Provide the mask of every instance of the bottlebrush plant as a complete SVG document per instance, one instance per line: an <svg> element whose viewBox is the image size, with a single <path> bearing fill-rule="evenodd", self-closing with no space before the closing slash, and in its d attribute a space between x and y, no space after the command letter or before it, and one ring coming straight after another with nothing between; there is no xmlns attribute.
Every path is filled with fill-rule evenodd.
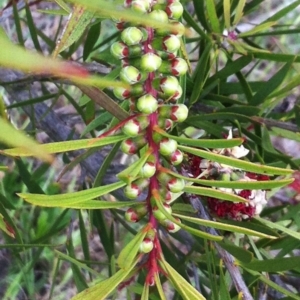
<svg viewBox="0 0 300 300"><path fill-rule="evenodd" d="M239 30L239 23L253 11L260 11L259 1L228 1L131 0L119 1L74 0L57 2L60 7L59 13L70 14L59 40L51 44L52 58L28 51L11 43L1 30L0 39L4 49L0 54L0 66L32 73L21 81L52 81L58 88L55 98L65 94L86 124L81 139L58 141L36 146L10 143L14 147L1 150L1 154L14 158L27 191L21 190L16 194L37 209L41 206L60 210L55 211L44 209L34 222L45 227L23 240L14 220L5 210L12 209L3 204L0 208L0 227L17 239L16 252L33 251L35 245L52 253L59 261L64 260L70 263L78 293L73 299L254 299L264 299L268 293L299 299L299 291L291 278L299 276L299 258L291 245L298 245L300 237L297 218L298 206L265 207L275 191L293 182L293 169L299 169L299 161L276 150L271 143L270 135L285 136L298 141L298 124L282 123L299 116L298 105L286 114L276 114L274 110L285 95L298 85L299 76L292 71L291 65L300 61L297 55L278 53L259 37L293 33L291 29L281 31L279 21L298 6L298 0L281 9L273 16L247 31ZM91 188L86 180L79 191L55 194L45 193L24 162L26 157L37 156L51 161L50 155L85 149L85 153L77 153L61 172L60 178L76 165L103 151L108 144L113 146L101 158L101 163ZM69 208L78 213L80 239L84 260L78 258L71 229L62 251L52 250L51 240L75 218L68 213ZM90 254L91 244L88 234L99 234L107 266L97 270ZM42 52L39 40L44 38L32 20L30 4L25 4L26 17L34 46ZM261 64L264 59L272 65L272 73L267 80L256 78L255 72L266 74ZM105 65L110 68L102 77L91 73L92 67ZM70 85L77 87L84 95L79 102L72 98ZM121 151L129 162L121 169L115 167L121 160L115 156ZM93 159L82 168L91 175L95 163ZM112 182L108 177L110 167L117 169ZM25 104L40 102L50 98L28 99ZM54 280L49 296L57 299ZM278 281L283 272L289 287ZM15 21L20 22L17 9L13 3ZM9 140L8 133L0 133L4 142ZM57 124L49 124L51 137ZM59 263L53 273L53 280L57 278ZM36 291L31 286L28 290L30 298ZM3 87L10 87L14 82L4 82ZM276 62L284 63L279 71ZM48 93L48 86L43 86L42 91ZM79 57L77 64L70 60ZM17 25L19 40L22 35ZM111 29L112 21L116 29ZM96 109L94 102L101 107Z"/></svg>

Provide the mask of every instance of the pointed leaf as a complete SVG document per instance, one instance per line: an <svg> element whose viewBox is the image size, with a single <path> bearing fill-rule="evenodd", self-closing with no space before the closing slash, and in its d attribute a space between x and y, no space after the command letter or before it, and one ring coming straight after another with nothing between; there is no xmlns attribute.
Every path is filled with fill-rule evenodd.
<svg viewBox="0 0 300 300"><path fill-rule="evenodd" d="M111 136L99 138L89 139L75 140L62 142L58 142L41 145L40 148L43 151L50 153L59 153L82 149L94 148L99 147L118 142L124 140L127 136L120 135L118 136ZM14 148L12 149L7 149L0 152L12 156L33 156L35 149L30 149Z"/></svg>
<svg viewBox="0 0 300 300"><path fill-rule="evenodd" d="M243 14L244 7L246 3L246 0L239 0L238 3L235 13L234 19L232 25L233 26L237 25L237 24L240 20L242 18Z"/></svg>
<svg viewBox="0 0 300 300"><path fill-rule="evenodd" d="M189 283L166 261L164 260L161 262L166 270L167 276L173 284L178 292L180 293L184 300L189 300L194 299L201 300L205 300L205 298Z"/></svg>
<svg viewBox="0 0 300 300"><path fill-rule="evenodd" d="M244 198L241 197L234 194L230 194L225 192L209 188L200 187L196 186L186 186L184 189L184 191L190 193L203 196L211 197L223 200L235 202L241 202L246 203L249 201Z"/></svg>
<svg viewBox="0 0 300 300"><path fill-rule="evenodd" d="M15 233L13 229L5 220L2 214L0 214L0 230L2 230L8 235L13 238L15 238Z"/></svg>
<svg viewBox="0 0 300 300"><path fill-rule="evenodd" d="M240 160L235 158L228 157L218 154L214 154L214 153L202 150L179 145L178 148L179 149L185 152L187 152L206 159L223 164L244 170L250 172L256 173L259 174L282 175L287 175L293 173L293 170L277 168L268 166L260 165L259 165L245 161Z"/></svg>
<svg viewBox="0 0 300 300"><path fill-rule="evenodd" d="M290 271L294 269L298 271L300 270L300 259L299 255L294 257L277 258L273 259L255 260L254 260L249 263L242 263L240 264L248 269L249 269L261 272L277 272Z"/></svg>
<svg viewBox="0 0 300 300"><path fill-rule="evenodd" d="M219 22L216 10L215 1L213 0L206 0L207 14L209 20L211 24L212 29L214 33L221 33L220 23Z"/></svg>
<svg viewBox="0 0 300 300"><path fill-rule="evenodd" d="M248 235L260 237L262 238L277 239L277 237L272 236L256 231L241 227L222 223L218 221L218 222L214 221L191 217L173 213L172 215L179 217L179 218L199 225L204 226L210 227L227 231L245 234Z"/></svg>
<svg viewBox="0 0 300 300"><path fill-rule="evenodd" d="M124 281L133 269L137 262L137 261L138 260L134 261L130 268L126 270L122 269L120 270L111 277L85 290L73 297L72 300L86 300L105 299L116 289L122 281Z"/></svg>
<svg viewBox="0 0 300 300"><path fill-rule="evenodd" d="M49 196L50 195L33 194L19 193L18 196L31 203L38 205L54 206L58 206L64 205L65 207L73 205L93 199L102 196L111 192L126 185L124 182L116 182L108 185L90 189L66 194L53 195Z"/></svg>
<svg viewBox="0 0 300 300"><path fill-rule="evenodd" d="M90 23L94 15L92 12L88 11L83 7L79 5L74 5L72 12L70 13L68 21L63 31L62 35L58 41L55 49L53 53L53 57L55 57L61 52L66 49L79 39L87 27Z"/></svg>
<svg viewBox="0 0 300 300"><path fill-rule="evenodd" d="M144 228L140 230L136 236L125 246L119 255L117 262L120 268L124 269L125 270L129 269L131 267L139 252L139 248L147 233L151 226L148 223Z"/></svg>
<svg viewBox="0 0 300 300"><path fill-rule="evenodd" d="M223 0L224 19L225 23L225 24L227 31L230 31L231 23L231 5L230 0Z"/></svg>

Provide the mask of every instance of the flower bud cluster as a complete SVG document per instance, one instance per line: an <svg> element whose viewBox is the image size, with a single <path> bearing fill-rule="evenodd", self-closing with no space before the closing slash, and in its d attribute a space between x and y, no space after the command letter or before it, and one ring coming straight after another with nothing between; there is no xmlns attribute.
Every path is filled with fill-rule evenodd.
<svg viewBox="0 0 300 300"><path fill-rule="evenodd" d="M231 219L240 221L248 219L260 214L262 210L267 203L265 190L248 190L225 188L217 188L221 191L239 196L249 201L245 203L235 203L227 201L223 201L215 198L207 197L207 205L211 213L221 218ZM189 155L189 168L191 177L201 177L201 179L229 181L265 181L270 180L268 176L243 171L232 167L207 160L193 155ZM236 147L218 150L218 154L239 158L247 155L249 151L242 146L236 146ZM232 138L232 135L230 131L228 138Z"/></svg>
<svg viewBox="0 0 300 300"><path fill-rule="evenodd" d="M120 100L129 101L129 105L132 116L122 125L122 131L128 138L122 142L121 148L123 152L130 155L139 153L142 148L151 148L153 152L142 167L136 178L123 189L127 198L136 199L148 192L147 198L143 205L130 207L125 214L126 221L137 222L148 213L149 218L153 217L170 232L175 232L181 228L172 222L158 209L156 199L152 193L153 190L157 190L161 201L167 213L171 214L172 210L168 202L172 197L172 193L177 193L183 190L185 183L182 179L178 179L159 169L163 158L176 167L183 161L183 154L177 147L177 143L174 139L165 137L154 129L158 127L166 131L171 130L175 123L184 121L188 114L188 108L183 104L178 104L177 101L181 98L183 92L178 77L184 75L188 69L187 62L178 55L181 44L181 37L184 32L184 26L178 21L183 13L183 8L179 0L124 0L124 6L136 13L146 15L154 20L166 25L159 28L153 28L142 25L133 26L129 23L120 19L116 26L120 31L120 41L115 42L111 47L111 52L114 57L121 60L122 68L119 75L121 81L130 85L128 89L121 87L113 89L114 96ZM153 247L150 237L146 237L141 246L140 251L144 253L150 252Z"/></svg>

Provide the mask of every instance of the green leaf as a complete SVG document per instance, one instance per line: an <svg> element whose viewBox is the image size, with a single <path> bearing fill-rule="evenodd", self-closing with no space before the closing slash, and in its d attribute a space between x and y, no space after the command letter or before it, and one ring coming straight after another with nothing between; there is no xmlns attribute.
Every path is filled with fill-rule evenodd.
<svg viewBox="0 0 300 300"><path fill-rule="evenodd" d="M225 188L240 189L258 190L263 189L269 189L276 188L288 185L294 181L294 178L288 179L273 180L267 181L228 181L210 180L191 178L183 176L175 172L168 172L168 173L175 177L184 179L184 180L199 184L206 186L219 187Z"/></svg>
<svg viewBox="0 0 300 300"><path fill-rule="evenodd" d="M235 202L240 202L247 203L248 201L246 199L236 195L227 193L225 192L209 188L200 187L196 186L187 186L184 188L184 192L192 193L198 195L204 196L211 197L223 200Z"/></svg>
<svg viewBox="0 0 300 300"><path fill-rule="evenodd" d="M270 134L285 138L290 140L294 140L295 141L300 142L300 133L298 132L293 132L285 129L274 127L272 127L271 131L269 131Z"/></svg>
<svg viewBox="0 0 300 300"><path fill-rule="evenodd" d="M218 243L221 247L232 255L240 261L244 263L250 263L253 258L253 253L241 247L240 247L228 242L218 242Z"/></svg>
<svg viewBox="0 0 300 300"><path fill-rule="evenodd" d="M245 140L241 138L225 139L193 139L187 138L171 135L163 131L159 131L160 134L166 137L173 139L182 144L189 145L187 146L192 146L204 148L214 148L212 149L219 148L230 148L241 145L244 141Z"/></svg>
<svg viewBox="0 0 300 300"><path fill-rule="evenodd" d="M299 255L294 257L277 258L273 259L255 260L254 260L249 263L241 263L241 266L243 266L249 269L262 272L279 272L295 270L299 271L300 269L300 259Z"/></svg>
<svg viewBox="0 0 300 300"><path fill-rule="evenodd" d="M119 179L127 183L128 184L137 178L138 175L140 171L148 159L151 153L152 152L148 151L144 153L144 155L132 164L127 168L121 172L116 175Z"/></svg>
<svg viewBox="0 0 300 300"><path fill-rule="evenodd" d="M176 224L186 231L196 236L206 239L214 241L220 241L224 238L223 237L215 235L210 234L205 232L188 226L179 222L173 216L167 212L162 203L162 201L156 201L156 203L159 209L167 218L168 219Z"/></svg>
<svg viewBox="0 0 300 300"><path fill-rule="evenodd" d="M231 11L230 6L231 8L230 0L223 0L224 19L225 23L225 24L227 31L230 31L231 23Z"/></svg>
<svg viewBox="0 0 300 300"><path fill-rule="evenodd" d="M61 52L66 49L79 39L93 18L94 14L92 12L85 10L83 6L78 5L74 5L72 11L69 16L68 22L64 28L63 33L58 42L52 55L55 57Z"/></svg>
<svg viewBox="0 0 300 300"><path fill-rule="evenodd" d="M268 29L275 25L277 23L275 22L267 22L256 26L252 29L246 32L238 34L239 39L240 38L249 37L256 33L266 29Z"/></svg>
<svg viewBox="0 0 300 300"><path fill-rule="evenodd" d="M117 262L120 268L126 270L130 269L131 268L133 263L136 259L139 252L139 248L147 233L150 228L149 224L147 224L144 228L140 230L136 236L124 247L118 257Z"/></svg>
<svg viewBox="0 0 300 300"><path fill-rule="evenodd" d="M288 62L273 76L269 79L263 87L263 88L258 91L257 92L253 97L250 102L251 105L258 105L262 103L274 90L278 88L283 81L291 67L291 62Z"/></svg>
<svg viewBox="0 0 300 300"><path fill-rule="evenodd" d="M143 289L142 294L140 299L143 300L148 300L149 298L149 284L145 283Z"/></svg>
<svg viewBox="0 0 300 300"><path fill-rule="evenodd" d="M137 259L131 266L130 268L126 270L122 269L120 270L111 277L85 290L73 297L72 300L86 300L105 299L118 287L121 282L125 280L132 270L137 262Z"/></svg>
<svg viewBox="0 0 300 300"><path fill-rule="evenodd" d="M244 170L250 172L256 173L259 174L282 175L288 175L293 173L293 170L277 168L263 165L259 165L234 158L228 157L210 152L198 149L191 148L184 146L178 145L178 149L212 161L216 162Z"/></svg>
<svg viewBox="0 0 300 300"><path fill-rule="evenodd" d="M277 223L269 221L265 219L258 217L255 218L255 219L273 229L276 229L285 233L299 240L300 240L300 233L299 233L295 231L285 227Z"/></svg>
<svg viewBox="0 0 300 300"><path fill-rule="evenodd" d="M204 85L209 74L207 70L207 66L209 62L210 58L211 48L212 50L212 45L209 41L209 43L207 43L205 48L198 62L195 70L193 73L194 76L193 81L193 89L190 98L189 103L192 104L198 101Z"/></svg>
<svg viewBox="0 0 300 300"><path fill-rule="evenodd" d="M22 193L16 194L22 198L26 201L36 205L48 206L63 207L72 207L86 201L102 196L111 192L126 185L126 183L122 182L117 182L112 184L95 188L90 189L66 194L52 195L30 194Z"/></svg>
<svg viewBox="0 0 300 300"><path fill-rule="evenodd" d="M238 3L235 13L234 19L232 25L233 27L237 25L237 24L240 20L242 18L243 14L244 7L246 3L246 0L239 0Z"/></svg>
<svg viewBox="0 0 300 300"><path fill-rule="evenodd" d="M6 121L1 118L0 119L0 126L1 130L0 135L0 141L10 146L16 147L20 147L20 150L25 151L31 152L33 154L31 155L46 161L51 162L53 161L53 157L47 151L47 150L42 148L43 146L35 142L30 138L28 137L23 133L15 129ZM0 51L0 57L1 55L1 51ZM0 153L2 153L1 149ZM2 150L5 151L7 150Z"/></svg>
<svg viewBox="0 0 300 300"><path fill-rule="evenodd" d="M159 274L156 272L154 275L155 282L156 286L157 289L159 294L160 300L166 300L166 298L165 294L163 290L163 288L161 284L160 277L159 279Z"/></svg>
<svg viewBox="0 0 300 300"><path fill-rule="evenodd" d="M207 16L210 22L212 29L214 33L221 33L221 30L220 25L216 11L216 9L215 5L214 0L206 0Z"/></svg>
<svg viewBox="0 0 300 300"><path fill-rule="evenodd" d="M222 223L214 221L191 217L173 213L173 215L178 217L189 222L197 224L203 226L205 226L232 232L240 233L248 235L255 236L263 238L276 239L277 237L272 236L256 231L241 227Z"/></svg>
<svg viewBox="0 0 300 300"><path fill-rule="evenodd" d="M170 280L178 292L180 293L184 300L189 300L194 299L201 300L205 300L205 298L189 283L167 262L167 261L163 260L159 262L164 268L167 274L167 276Z"/></svg>
<svg viewBox="0 0 300 300"><path fill-rule="evenodd" d="M68 79L79 84L96 86L101 87L120 87L131 88L127 85L122 82L110 80L93 75L90 75L88 71L83 67L70 62L62 61L47 57L44 56L38 53L27 50L10 42L4 34L0 30L0 42L2 49L0 53L0 65L5 68L38 74L48 74Z"/></svg>
<svg viewBox="0 0 300 300"><path fill-rule="evenodd" d="M123 135L117 136L111 136L98 138L88 139L76 140L61 142L52 143L46 144L39 146L42 151L50 153L59 153L82 149L94 148L118 142L123 140L127 137ZM12 156L30 156L34 155L35 149L31 149L13 148L14 149L9 149L1 151L1 153Z"/></svg>

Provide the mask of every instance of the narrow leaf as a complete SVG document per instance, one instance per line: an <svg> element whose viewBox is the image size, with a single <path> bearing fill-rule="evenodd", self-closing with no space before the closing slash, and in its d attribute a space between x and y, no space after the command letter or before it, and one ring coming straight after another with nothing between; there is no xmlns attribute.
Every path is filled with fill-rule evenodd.
<svg viewBox="0 0 300 300"><path fill-rule="evenodd" d="M58 41L56 45L55 49L52 55L55 57L61 52L66 49L79 39L87 27L90 23L94 15L92 12L88 11L83 7L79 5L73 5L73 11L70 13L68 21L63 31L62 35Z"/></svg>
<svg viewBox="0 0 300 300"><path fill-rule="evenodd" d="M235 13L234 19L232 25L233 26L237 25L237 24L240 20L242 18L243 14L244 7L246 3L246 0L239 0L238 3Z"/></svg>
<svg viewBox="0 0 300 300"><path fill-rule="evenodd" d="M49 153L59 153L82 149L94 148L118 142L124 140L127 136L120 135L118 136L112 136L100 138L88 139L77 140L44 144L38 147L43 151ZM12 156L33 156L36 150L37 149L32 149L12 148L14 149L9 149L1 151L1 153L6 154Z"/></svg>
<svg viewBox="0 0 300 300"><path fill-rule="evenodd" d="M189 283L166 261L164 260L161 262L166 270L167 276L171 281L177 290L185 300L197 299L198 300L205 300L205 298Z"/></svg>
<svg viewBox="0 0 300 300"><path fill-rule="evenodd" d="M72 205L89 200L102 196L111 192L126 185L126 183L122 182L118 182L104 186L99 187L71 193L55 195L50 195L52 196L47 195L35 194L19 193L18 196L31 203L42 205L43 203L47 203L49 207L49 205L59 206L62 205Z"/></svg>
<svg viewBox="0 0 300 300"><path fill-rule="evenodd" d="M272 236L249 229L237 226L222 223L209 220L206 220L197 218L186 216L179 214L174 214L173 212L173 215L178 217L182 219L199 225L204 226L210 227L227 231L245 234L248 235L255 236L263 238L276 239L277 237Z"/></svg>
<svg viewBox="0 0 300 300"><path fill-rule="evenodd" d="M131 268L133 263L137 256L139 251L139 248L149 229L150 229L150 225L148 223L144 228L140 230L136 236L125 246L119 255L117 262L120 268L126 270Z"/></svg>
<svg viewBox="0 0 300 300"><path fill-rule="evenodd" d="M206 159L223 164L224 164L237 168L242 169L246 171L255 173L259 174L282 175L288 175L294 172L292 170L279 168L261 165L259 165L245 161L240 160L235 158L228 157L210 152L202 150L179 145L178 148L179 149L185 152L187 152Z"/></svg>
<svg viewBox="0 0 300 300"><path fill-rule="evenodd" d="M85 290L73 297L72 300L86 300L105 299L117 288L122 281L124 281L133 269L137 261L135 261L128 270L121 269L111 277Z"/></svg>

